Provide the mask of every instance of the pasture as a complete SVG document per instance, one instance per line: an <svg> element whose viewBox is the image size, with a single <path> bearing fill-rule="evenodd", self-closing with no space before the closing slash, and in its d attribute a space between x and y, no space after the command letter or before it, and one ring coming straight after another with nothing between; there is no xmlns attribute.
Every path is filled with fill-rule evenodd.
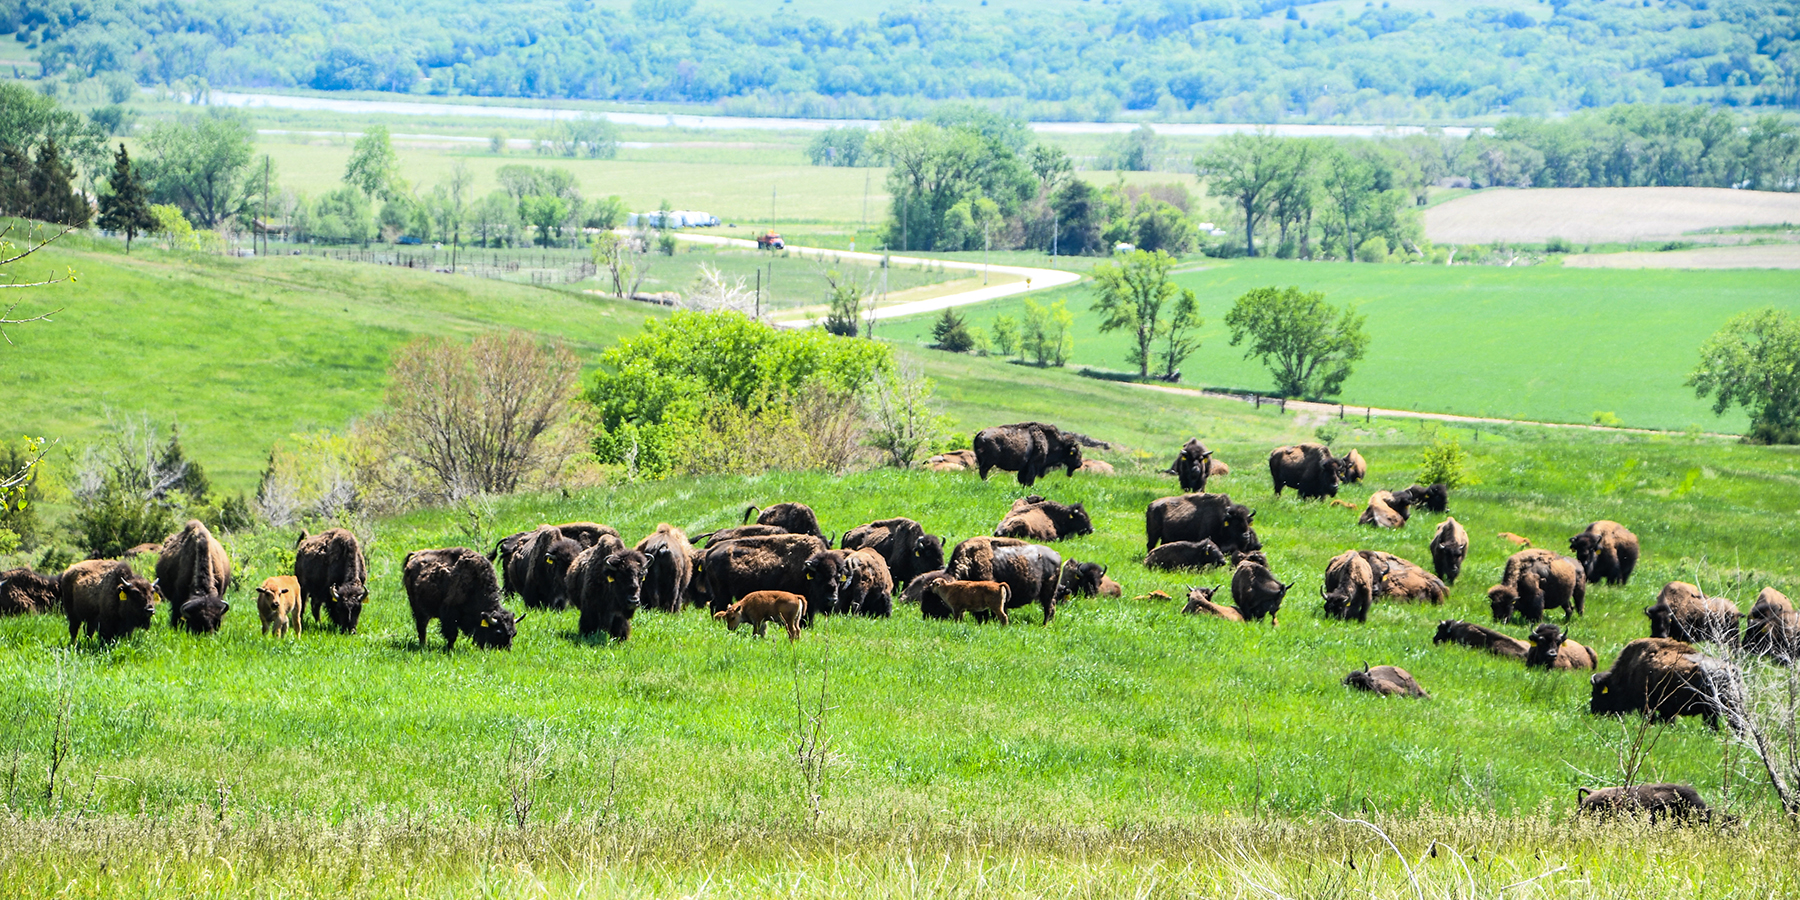
<svg viewBox="0 0 1800 900"><path fill-rule="evenodd" d="M1673 238L1703 230L1800 222L1800 196L1789 193L1689 187L1626 187L1618 188L1536 188L1525 190L1482 190L1427 208L1423 217L1427 237L1440 244L1468 244L1502 242L1540 244L1554 237L1581 244L1614 243Z"/></svg>
<svg viewBox="0 0 1800 900"><path fill-rule="evenodd" d="M1555 267L1407 266L1329 264L1264 259L1203 262L1180 270L1174 281L1196 292L1205 322L1199 333L1204 343L1181 367L1184 385L1267 391L1271 383L1266 368L1231 345L1224 319L1236 298L1253 287L1276 285L1323 291L1332 305L1352 304L1366 317L1371 346L1339 397L1345 404L1555 422L1590 422L1595 411L1613 412L1631 427L1737 432L1745 426L1740 412L1718 417L1683 384L1697 360L1698 346L1733 314L1767 305L1800 311L1800 276L1782 271L1585 270ZM1072 366L1124 371L1129 336L1123 332L1099 333L1099 318L1088 311L1094 292L1085 283L1034 298L1042 304L1065 298L1076 319ZM997 314L1023 321L1023 299L1008 299L965 310L970 324L988 328ZM932 316L883 323L888 339L928 344Z"/></svg>

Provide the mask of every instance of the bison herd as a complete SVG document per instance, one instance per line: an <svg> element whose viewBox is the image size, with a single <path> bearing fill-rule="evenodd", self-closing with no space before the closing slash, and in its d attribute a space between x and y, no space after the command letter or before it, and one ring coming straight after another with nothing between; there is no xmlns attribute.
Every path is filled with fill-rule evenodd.
<svg viewBox="0 0 1800 900"><path fill-rule="evenodd" d="M1048 626L1060 602L1071 596L1122 595L1102 564L1068 559L1044 544L1094 532L1088 510L1033 494L1014 501L991 535L973 536L951 546L910 517L870 521L828 539L811 507L794 501L747 510L741 524L692 537L666 522L632 546L614 528L588 521L544 526L504 537L487 554L464 546L407 553L401 577L421 648L435 618L448 650L465 633L478 648L509 649L523 620L502 603L514 596L528 609L577 610L579 634L628 641L633 617L642 607L669 613L702 606L731 630L748 623L759 637L773 621L794 641L819 616L890 616L897 597L927 618L1011 622L1009 611L1036 605ZM1559 609L1565 624L1583 615L1589 583L1628 585L1641 553L1637 536L1619 523L1602 520L1568 539L1572 556L1528 546L1511 555L1487 595L1494 623L1524 622L1533 628L1524 640L1488 626L1452 619L1439 622L1432 642L1468 646L1539 668L1591 670L1591 712L1729 718L1735 702L1732 663L1696 649L1695 643L1727 644L1789 663L1800 646L1800 615L1779 591L1764 589L1749 614L1689 583L1670 582L1646 611L1650 636L1628 643L1610 668L1546 616ZM0 614L44 612L61 605L74 643L82 634L109 642L152 624L158 603L167 605L170 625L202 634L219 630L233 571L224 549L200 521L191 521L163 542L150 582L121 560L86 560L53 577L20 568L0 574ZM1255 510L1205 487L1228 468L1196 439L1183 446L1168 470L1188 492L1151 501L1145 510L1146 568L1197 572L1229 568L1229 606L1219 594L1226 586L1189 587L1183 612L1274 626L1295 582L1275 575L1255 530ZM299 633L307 606L316 625L322 614L341 632L355 633L370 592L363 549L352 532L336 528L297 540L292 575L270 577L256 591L264 634ZM1448 516L1431 531L1431 571L1383 550L1350 550L1328 560L1319 592L1322 612L1329 619L1364 622L1377 601L1442 603L1461 574L1471 539L1457 519ZM1083 438L1041 422L983 429L971 450L932 458L931 469L1010 470L1027 487L1058 466L1072 475L1083 467ZM1340 457L1321 444L1299 444L1269 453L1272 492L1294 489L1302 499L1325 499L1367 476L1367 464L1356 450ZM1448 490L1435 484L1374 492L1357 521L1378 528L1402 528L1414 509L1448 512ZM1705 809L1667 784L1642 796L1607 788L1584 795L1583 808ZM1386 696L1431 697L1404 668L1367 665L1344 676L1344 685Z"/></svg>

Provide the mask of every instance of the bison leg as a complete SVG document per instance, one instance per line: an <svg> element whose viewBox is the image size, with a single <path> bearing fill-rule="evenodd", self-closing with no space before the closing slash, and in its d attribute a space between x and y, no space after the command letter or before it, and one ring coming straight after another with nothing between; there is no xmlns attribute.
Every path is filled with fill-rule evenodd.
<svg viewBox="0 0 1800 900"><path fill-rule="evenodd" d="M798 617L792 615L784 617L783 622L787 630L790 642L797 641L800 637L800 629Z"/></svg>
<svg viewBox="0 0 1800 900"><path fill-rule="evenodd" d="M70 645L73 646L77 644L79 635L83 624L82 619L71 617L69 621L70 641Z"/></svg>
<svg viewBox="0 0 1800 900"><path fill-rule="evenodd" d="M1040 603L1043 613L1043 619L1042 624L1047 626L1053 618L1055 613L1054 598L1054 592L1052 591L1041 598Z"/></svg>
<svg viewBox="0 0 1800 900"><path fill-rule="evenodd" d="M615 641L624 642L630 638L631 622L628 618L619 617L615 619L613 626L609 630L610 635Z"/></svg>
<svg viewBox="0 0 1800 900"><path fill-rule="evenodd" d="M990 470L992 467L991 463L983 462L979 464L979 472L980 478L984 481L988 479Z"/></svg>
<svg viewBox="0 0 1800 900"><path fill-rule="evenodd" d="M759 638L765 637L767 620L763 619L755 622L753 626L753 635Z"/></svg>

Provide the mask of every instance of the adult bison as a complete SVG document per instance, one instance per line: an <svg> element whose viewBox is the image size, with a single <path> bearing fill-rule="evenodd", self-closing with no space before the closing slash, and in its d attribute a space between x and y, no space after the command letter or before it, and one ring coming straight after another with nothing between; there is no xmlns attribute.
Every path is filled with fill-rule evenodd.
<svg viewBox="0 0 1800 900"><path fill-rule="evenodd" d="M1054 502L1036 494L1017 499L994 532L994 536L1026 539L1043 542L1051 542L1074 536L1092 534L1091 520L1081 503L1067 505Z"/></svg>
<svg viewBox="0 0 1800 900"><path fill-rule="evenodd" d="M487 649L510 649L518 623L523 621L501 605L501 591L492 563L478 551L464 547L415 551L408 554L403 563L403 585L408 597L420 648L425 646L427 626L431 619L438 619L447 650L452 650L459 634L468 634L476 646Z"/></svg>
<svg viewBox="0 0 1800 900"><path fill-rule="evenodd" d="M1253 621L1268 616L1272 625L1278 625L1278 613L1286 594L1293 583L1284 584L1275 578L1267 566L1259 562L1245 561L1237 566L1232 575L1231 590L1234 604L1247 620Z"/></svg>
<svg viewBox="0 0 1800 900"><path fill-rule="evenodd" d="M55 609L59 601L60 587L59 578L40 574L28 568L16 568L0 573L0 616L26 615L47 613Z"/></svg>
<svg viewBox="0 0 1800 900"><path fill-rule="evenodd" d="M695 540L702 542L702 549L709 549L725 542L750 537L764 537L791 533L786 528L776 525L751 524L729 527L697 535Z"/></svg>
<svg viewBox="0 0 1800 900"><path fill-rule="evenodd" d="M1590 712L1597 714L1645 713L1666 721L1682 715L1700 715L1716 730L1720 715L1734 715L1744 707L1737 689L1738 677L1730 663L1703 654L1686 642L1665 638L1643 638L1628 643L1610 669L1591 676Z"/></svg>
<svg viewBox="0 0 1800 900"><path fill-rule="evenodd" d="M1161 544L1150 551L1144 561L1144 567L1152 569L1175 570L1198 570L1225 565L1229 559L1211 540L1196 541L1178 541Z"/></svg>
<svg viewBox="0 0 1800 900"><path fill-rule="evenodd" d="M645 606L667 612L680 612L691 581L693 549L682 529L660 522L655 532L639 542L635 549L645 558L641 592Z"/></svg>
<svg viewBox="0 0 1800 900"><path fill-rule="evenodd" d="M62 574L59 587L60 601L69 624L70 644L75 644L82 630L103 642L111 642L135 630L150 627L154 613L154 592L151 584L136 573L125 562L109 560L90 560L74 564Z"/></svg>
<svg viewBox="0 0 1800 900"><path fill-rule="evenodd" d="M1462 525L1453 517L1448 517L1436 527L1430 546L1435 574L1448 586L1453 586L1459 576L1469 545L1468 534Z"/></svg>
<svg viewBox="0 0 1800 900"><path fill-rule="evenodd" d="M1196 542L1210 540L1223 552L1260 550L1261 545L1252 526L1255 512L1242 505L1233 503L1227 494L1186 494L1178 496L1161 498L1150 503L1146 511L1146 552L1155 550L1160 543L1182 541Z"/></svg>
<svg viewBox="0 0 1800 900"><path fill-rule="evenodd" d="M1320 592L1326 616L1364 622L1374 598L1375 580L1367 560L1358 552L1350 551L1333 558L1328 564Z"/></svg>
<svg viewBox="0 0 1800 900"><path fill-rule="evenodd" d="M712 613L719 612L750 593L763 590L783 591L809 597L807 616L814 614L803 567L809 558L827 548L822 539L811 535L791 534L776 534L742 538L717 544L700 554L694 570L694 578Z"/></svg>
<svg viewBox="0 0 1800 900"><path fill-rule="evenodd" d="M871 549L886 561L892 583L897 587L904 586L921 573L944 569L943 539L939 535L928 534L920 523L909 518L899 517L872 522L852 529L842 536L839 545L844 550Z"/></svg>
<svg viewBox="0 0 1800 900"><path fill-rule="evenodd" d="M1401 491L1396 491L1392 494L1409 506L1418 506L1433 512L1442 513L1447 511L1448 487L1442 483L1435 483L1425 486L1416 483Z"/></svg>
<svg viewBox="0 0 1800 900"><path fill-rule="evenodd" d="M1500 583L1489 588L1488 595L1494 621L1510 621L1516 613L1531 622L1542 621L1547 610L1562 607L1565 612L1565 622L1574 615L1584 614L1586 578L1578 562L1545 549L1529 549L1513 554L1506 562Z"/></svg>
<svg viewBox="0 0 1800 900"><path fill-rule="evenodd" d="M1279 496L1284 488L1293 487L1303 500L1336 496L1341 479L1342 467L1340 461L1333 457L1329 448L1322 444L1304 443L1298 445L1278 447L1269 454L1269 466L1274 493Z"/></svg>
<svg viewBox="0 0 1800 900"><path fill-rule="evenodd" d="M974 440L974 451L980 476L985 481L992 469L1015 472L1019 484L1027 487L1058 466L1064 467L1071 478L1082 462L1082 449L1074 435L1064 432L1054 425L1036 422L1028 422L987 428L977 433Z"/></svg>
<svg viewBox="0 0 1800 900"><path fill-rule="evenodd" d="M499 565L503 596L520 596L527 608L566 609L570 603L566 585L568 572L576 557L590 546L564 534L558 526L542 525L517 540L508 539L512 544ZM598 535L596 541L617 541L617 532Z"/></svg>
<svg viewBox="0 0 1800 900"><path fill-rule="evenodd" d="M1712 811L1692 785L1673 783L1656 783L1593 789L1584 787L1577 789L1579 813L1604 819L1615 817L1647 817L1652 824L1665 820L1712 822Z"/></svg>
<svg viewBox="0 0 1800 900"><path fill-rule="evenodd" d="M1619 523L1608 520L1601 520L1590 524L1582 533L1570 538L1569 546L1584 569L1588 581L1620 585L1628 584L1638 559L1640 550L1637 536Z"/></svg>
<svg viewBox="0 0 1800 900"><path fill-rule="evenodd" d="M604 632L616 641L629 640L631 617L641 605L642 581L647 562L644 553L626 547L616 539L602 541L582 551L568 569L566 592L570 602L579 610L578 633L584 637Z"/></svg>
<svg viewBox="0 0 1800 900"><path fill-rule="evenodd" d="M806 504L795 502L781 502L765 508L751 506L746 509L742 524L750 524L750 516L756 515L755 525L779 527L788 533L824 538L814 511Z"/></svg>
<svg viewBox="0 0 1800 900"><path fill-rule="evenodd" d="M1055 605L1061 594L1063 559L1052 549L1015 539L978 536L962 541L953 551L946 570L958 581L1001 581L1011 588L1010 608L1037 603L1043 612L1042 623L1047 625L1055 613Z"/></svg>
<svg viewBox="0 0 1800 900"><path fill-rule="evenodd" d="M838 598L850 615L886 617L892 614L892 597L894 585L886 560L877 552L869 547L852 551L840 551L846 553Z"/></svg>
<svg viewBox="0 0 1800 900"><path fill-rule="evenodd" d="M1183 491L1190 493L1205 492L1207 481L1211 474L1213 451L1209 450L1197 439L1189 439L1166 472L1176 475Z"/></svg>
<svg viewBox="0 0 1800 900"><path fill-rule="evenodd" d="M1531 645L1525 641L1515 638L1493 629L1473 623L1457 620L1444 620L1439 622L1433 644L1450 643L1484 650L1499 656L1522 660L1531 652Z"/></svg>
<svg viewBox="0 0 1800 900"><path fill-rule="evenodd" d="M1370 565L1375 584L1374 593L1376 598L1391 597L1398 600L1409 601L1423 600L1439 605L1446 599L1448 590L1441 581L1413 562L1384 551L1363 550L1358 552Z"/></svg>
<svg viewBox="0 0 1800 900"><path fill-rule="evenodd" d="M1360 483L1367 475L1367 464L1361 454L1353 448L1340 460L1339 473L1340 481L1345 484Z"/></svg>
<svg viewBox="0 0 1800 900"><path fill-rule="evenodd" d="M1118 584L1107 577L1107 568L1104 564L1067 559L1063 565L1058 591L1060 597L1087 597L1098 596L1109 592L1112 586ZM1109 595L1118 596L1121 591Z"/></svg>
<svg viewBox="0 0 1800 900"><path fill-rule="evenodd" d="M1531 648L1525 658L1526 666L1550 669L1597 669L1598 658L1593 650L1569 639L1555 623L1544 622L1538 625L1528 637Z"/></svg>
<svg viewBox="0 0 1800 900"><path fill-rule="evenodd" d="M182 529L164 540L156 566L152 589L169 602L171 627L184 625L197 626L199 630L216 630L218 620L229 606L222 598L231 584L231 565L224 549L200 520L189 520Z"/></svg>
<svg viewBox="0 0 1800 900"><path fill-rule="evenodd" d="M1389 665L1378 666L1371 668L1365 664L1364 670L1354 670L1345 676L1341 683L1354 689L1375 693L1382 696L1399 696L1429 700L1430 695L1420 686L1415 678L1405 669Z"/></svg>
<svg viewBox="0 0 1800 900"><path fill-rule="evenodd" d="M1645 608L1645 615L1650 620L1650 637L1667 638L1693 643L1703 642L1734 643L1738 640L1739 621L1744 617L1734 603L1724 598L1708 597L1696 585L1677 581L1666 584L1651 607Z"/></svg>
<svg viewBox="0 0 1800 900"><path fill-rule="evenodd" d="M367 595L366 561L360 543L354 534L342 528L333 528L313 536L302 530L295 546L294 576L299 585L300 603L310 603L312 617L318 622L322 607L336 627L349 634L356 631Z"/></svg>
<svg viewBox="0 0 1800 900"><path fill-rule="evenodd" d="M1358 524L1382 528L1396 529L1404 527L1409 520L1411 500L1411 495L1404 492L1398 493L1385 490L1378 490L1371 495L1364 510L1359 516Z"/></svg>
<svg viewBox="0 0 1800 900"><path fill-rule="evenodd" d="M1744 634L1744 645L1750 652L1770 657L1784 664L1791 664L1800 649L1800 615L1785 595L1771 587L1765 587L1759 594L1747 618Z"/></svg>

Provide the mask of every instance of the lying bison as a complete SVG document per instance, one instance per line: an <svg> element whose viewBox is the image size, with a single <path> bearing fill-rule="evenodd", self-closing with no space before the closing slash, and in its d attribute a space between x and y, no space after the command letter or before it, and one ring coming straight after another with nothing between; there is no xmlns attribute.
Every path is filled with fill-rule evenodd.
<svg viewBox="0 0 1800 900"><path fill-rule="evenodd" d="M1658 783L1594 789L1585 787L1577 789L1579 813L1604 819L1616 817L1641 818L1646 816L1652 824L1665 820L1709 822L1712 818L1711 809L1691 785L1671 783Z"/></svg>
<svg viewBox="0 0 1800 900"><path fill-rule="evenodd" d="M1064 467L1070 478L1082 464L1082 451L1079 441L1071 434L1062 431L1054 425L1034 422L986 428L976 434L974 441L974 451L980 476L985 481L992 469L1016 472L1019 485L1029 487L1055 467Z"/></svg>
<svg viewBox="0 0 1800 900"><path fill-rule="evenodd" d="M152 585L136 573L125 562L106 560L90 560L74 564L62 574L59 587L60 601L68 621L71 645L76 643L82 630L103 642L111 642L135 630L150 627L154 613L154 591Z"/></svg>
<svg viewBox="0 0 1800 900"><path fill-rule="evenodd" d="M1743 708L1736 673L1728 662L1699 653L1691 644L1667 638L1643 638L1628 643L1610 669L1591 676L1590 711L1595 714L1620 714L1638 712L1666 720L1685 715L1700 715L1716 730L1721 715L1731 715Z"/></svg>
<svg viewBox="0 0 1800 900"><path fill-rule="evenodd" d="M613 641L629 640L631 619L642 603L642 579L647 562L643 553L626 547L616 539L607 539L582 551L569 568L566 578L566 593L570 603L579 610L578 633L584 638L605 632Z"/></svg>
<svg viewBox="0 0 1800 900"><path fill-rule="evenodd" d="M1333 558L1328 564L1320 591L1325 613L1328 617L1365 622L1374 597L1375 581L1367 560L1359 553L1350 551Z"/></svg>
<svg viewBox="0 0 1800 900"><path fill-rule="evenodd" d="M1523 660L1531 652L1531 645L1525 641L1517 639L1490 628L1473 623L1457 620L1444 620L1439 622L1436 634L1433 639L1433 644L1450 643L1484 650L1499 656Z"/></svg>
<svg viewBox="0 0 1800 900"><path fill-rule="evenodd" d="M1318 443L1304 443L1294 446L1278 447L1269 454L1269 465L1274 493L1279 496L1285 487L1293 487L1303 500L1336 496L1343 469L1341 462L1333 457L1329 448Z"/></svg>
<svg viewBox="0 0 1800 900"><path fill-rule="evenodd" d="M1153 551L1162 543L1179 541L1196 542L1210 540L1223 552L1260 550L1261 546L1252 526L1255 512L1242 505L1233 503L1227 494L1186 494L1154 500L1146 509L1146 551Z"/></svg>
<svg viewBox="0 0 1800 900"><path fill-rule="evenodd" d="M1382 528L1392 529L1403 528L1408 521L1412 495L1381 490L1373 493L1358 520L1358 524Z"/></svg>
<svg viewBox="0 0 1800 900"><path fill-rule="evenodd" d="M1747 618L1744 634L1744 645L1750 652L1770 657L1783 664L1791 664L1800 649L1800 616L1786 596L1771 587L1765 587L1759 594Z"/></svg>
<svg viewBox="0 0 1800 900"><path fill-rule="evenodd" d="M994 532L994 536L1017 538L1043 542L1050 542L1093 533L1091 521L1082 504L1067 505L1054 502L1036 494L1015 501L1002 521Z"/></svg>
<svg viewBox="0 0 1800 900"><path fill-rule="evenodd" d="M1511 555L1505 565L1500 583L1490 587L1488 594L1494 621L1510 621L1516 614L1531 622L1541 621L1548 609L1564 608L1566 621L1575 614L1584 614L1585 576L1578 562L1545 549L1528 549Z"/></svg>
<svg viewBox="0 0 1800 900"><path fill-rule="evenodd" d="M1706 642L1735 643L1738 637L1739 622L1743 617L1735 604L1724 598L1708 597L1695 585L1679 581L1668 583L1659 594L1655 604L1644 611L1650 622L1651 637L1668 638L1691 643Z"/></svg>
<svg viewBox="0 0 1800 900"><path fill-rule="evenodd" d="M367 595L366 561L358 539L348 530L335 528L310 536L303 530L296 542L293 572L299 586L301 603L309 603L315 623L319 621L321 606L337 627L347 633L355 633Z"/></svg>
<svg viewBox="0 0 1800 900"><path fill-rule="evenodd" d="M824 538L814 511L805 504L796 502L782 502L763 509L753 506L746 508L742 524L749 524L751 515L756 515L756 525L779 527L788 533Z"/></svg>
<svg viewBox="0 0 1800 900"><path fill-rule="evenodd" d="M55 610L59 601L60 586L59 578L43 575L28 568L16 568L0 573L0 616L43 614Z"/></svg>
<svg viewBox="0 0 1800 900"><path fill-rule="evenodd" d="M838 546L845 550L871 549L886 561L891 582L899 589L918 575L943 568L945 563L943 540L940 536L926 533L920 522L902 517L881 520L853 528L842 536Z"/></svg>
<svg viewBox="0 0 1800 900"><path fill-rule="evenodd" d="M645 566L642 578L641 594L644 605L665 612L679 612L687 595L692 577L692 565L693 549L683 530L666 523L659 523L655 532L641 540L634 549L645 557Z"/></svg>
<svg viewBox="0 0 1800 900"><path fill-rule="evenodd" d="M1394 496L1404 502L1408 507L1418 506L1433 512L1442 513L1447 510L1448 487L1442 483L1434 483L1429 486L1423 486L1416 483L1401 491L1393 492Z"/></svg>
<svg viewBox="0 0 1800 900"><path fill-rule="evenodd" d="M1402 668L1386 665L1370 668L1365 664L1364 670L1354 670L1345 676L1342 683L1354 689L1371 692L1383 696L1401 696L1415 698L1429 699L1430 695L1422 688L1411 674Z"/></svg>
<svg viewBox="0 0 1800 900"><path fill-rule="evenodd" d="M1568 639L1557 625L1546 622L1538 625L1529 636L1530 649L1525 658L1526 666L1550 669L1597 669L1597 655L1589 648Z"/></svg>
<svg viewBox="0 0 1800 900"><path fill-rule="evenodd" d="M1413 562L1384 551L1364 550L1358 552L1370 565L1375 584L1374 593L1376 598L1390 598L1402 601L1425 601L1440 605L1447 597L1448 589L1441 581Z"/></svg>
<svg viewBox="0 0 1800 900"><path fill-rule="evenodd" d="M973 450L964 449L947 452L930 457L923 464L929 471L963 471L977 468L977 461Z"/></svg>
<svg viewBox="0 0 1800 900"><path fill-rule="evenodd" d="M1196 439L1190 439L1185 445L1169 468L1165 471L1176 476L1183 491L1189 493L1205 492L1207 481L1211 475L1213 453Z"/></svg>
<svg viewBox="0 0 1800 900"><path fill-rule="evenodd" d="M1454 517L1447 517L1435 530L1430 546L1435 573L1447 586L1453 586L1458 577L1467 553L1469 541L1467 532Z"/></svg>
<svg viewBox="0 0 1800 900"><path fill-rule="evenodd" d="M701 541L705 550L726 542L751 537L763 537L790 534L788 530L780 526L753 524L729 527L698 535L695 540Z"/></svg>
<svg viewBox="0 0 1800 900"><path fill-rule="evenodd" d="M1047 625L1055 615L1055 604L1060 598L1064 561L1054 550L1015 539L978 536L962 541L953 551L946 570L958 581L992 581L1006 583L1011 590L1010 606L1014 608L1036 603L1043 612L1043 624Z"/></svg>
<svg viewBox="0 0 1800 900"><path fill-rule="evenodd" d="M1639 556L1639 543L1636 535L1617 522L1602 520L1590 524L1584 531L1569 540L1569 546L1583 567L1589 583L1597 582L1620 585L1628 584Z"/></svg>
<svg viewBox="0 0 1800 900"><path fill-rule="evenodd" d="M216 628L216 616L221 616L227 606L222 599L231 584L231 564L223 548L200 520L189 520L182 530L165 538L155 569L155 580L151 587L169 602L171 627L194 623L205 629L209 622ZM190 602L193 615L189 620Z"/></svg>
<svg viewBox="0 0 1800 900"><path fill-rule="evenodd" d="M501 591L493 566L480 552L466 547L416 551L408 554L403 563L403 582L412 612L420 648L425 647L427 626L431 619L438 619L447 650L452 650L459 634L467 633L476 646L486 649L510 649L521 616L517 619L501 605Z"/></svg>
<svg viewBox="0 0 1800 900"><path fill-rule="evenodd" d="M1249 620L1238 607L1220 604L1212 599L1220 588L1216 587L1190 587L1182 613L1190 615L1203 615L1215 617L1234 622L1245 622Z"/></svg>
<svg viewBox="0 0 1800 900"><path fill-rule="evenodd" d="M748 537L716 544L700 554L694 569L694 578L711 611L716 613L752 592L767 590L781 591L808 596L804 567L809 558L827 548L821 539L811 535L777 534L765 536ZM809 599L808 616L814 615Z"/></svg>
<svg viewBox="0 0 1800 900"><path fill-rule="evenodd" d="M1210 540L1195 541L1178 541L1161 544L1150 551L1143 562L1146 568L1168 570L1198 570L1225 565L1229 558Z"/></svg>

